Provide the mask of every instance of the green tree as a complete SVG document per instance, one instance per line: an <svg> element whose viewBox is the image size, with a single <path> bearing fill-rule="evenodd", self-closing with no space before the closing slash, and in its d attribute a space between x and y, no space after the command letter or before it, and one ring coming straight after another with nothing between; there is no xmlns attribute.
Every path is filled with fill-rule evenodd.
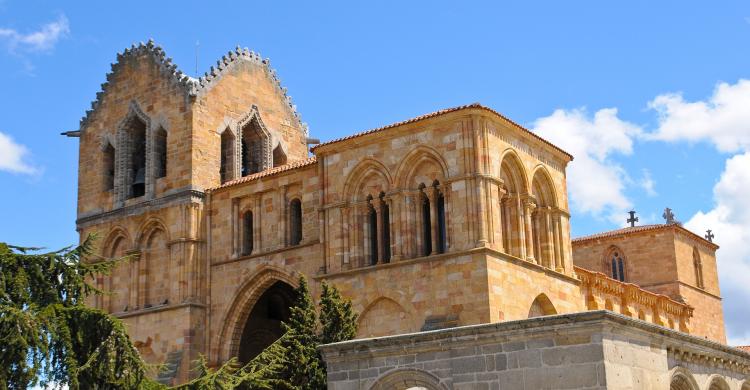
<svg viewBox="0 0 750 390"><path fill-rule="evenodd" d="M342 298L338 290L335 286L330 286L323 280L322 287L320 305L320 320L321 328L320 343L325 344L349 340L356 336L357 328L357 320L358 316L354 311L350 300Z"/></svg>
<svg viewBox="0 0 750 390"><path fill-rule="evenodd" d="M290 317L283 325L286 334L282 339L281 345L284 351L281 378L295 388L302 389L325 389L325 373L323 365L319 358L316 348L318 344L318 336L316 332L316 312L305 277L300 276L299 284L295 291L295 299L290 310Z"/></svg>
<svg viewBox="0 0 750 390"><path fill-rule="evenodd" d="M0 361L0 389L25 389L31 386L52 383L72 389L106 388L119 389L148 388L159 386L145 377L147 367L132 344L122 323L117 319L102 311L85 306L84 299L89 295L102 293L86 282L97 275L109 273L116 262L103 262L91 263L83 261L91 252L93 238L87 238L80 246L47 253L39 253L38 249L17 247L0 243Z"/></svg>

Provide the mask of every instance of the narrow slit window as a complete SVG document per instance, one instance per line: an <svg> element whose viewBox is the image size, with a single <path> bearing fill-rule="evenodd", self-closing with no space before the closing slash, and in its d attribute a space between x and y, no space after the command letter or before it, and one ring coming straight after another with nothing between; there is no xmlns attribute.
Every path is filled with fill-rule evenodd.
<svg viewBox="0 0 750 390"><path fill-rule="evenodd" d="M250 211L248 211L243 214L242 223L242 255L248 255L252 254L253 248L253 213Z"/></svg>
<svg viewBox="0 0 750 390"><path fill-rule="evenodd" d="M293 199L290 203L290 217L291 221L290 226L291 230L290 235L290 245L299 245L302 240L302 212L301 201L298 199Z"/></svg>

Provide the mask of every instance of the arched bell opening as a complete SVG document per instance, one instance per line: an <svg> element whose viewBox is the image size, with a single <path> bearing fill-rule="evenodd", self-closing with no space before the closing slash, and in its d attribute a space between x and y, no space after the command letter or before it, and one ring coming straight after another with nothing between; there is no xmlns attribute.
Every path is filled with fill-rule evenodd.
<svg viewBox="0 0 750 390"><path fill-rule="evenodd" d="M241 336L238 357L241 363L246 364L259 354L267 347L284 334L281 322L289 320L290 310L294 296L294 288L286 283L278 281L266 290L259 298L248 316Z"/></svg>

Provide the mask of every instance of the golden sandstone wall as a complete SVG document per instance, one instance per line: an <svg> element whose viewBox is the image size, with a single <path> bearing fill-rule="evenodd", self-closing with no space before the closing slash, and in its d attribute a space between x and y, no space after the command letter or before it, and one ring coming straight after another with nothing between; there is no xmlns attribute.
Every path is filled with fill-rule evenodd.
<svg viewBox="0 0 750 390"><path fill-rule="evenodd" d="M573 240L573 252L576 266L612 277L611 260L614 253L619 253L625 264L625 281L652 292L665 295L672 299L695 308L690 321L690 333L721 342L726 342L715 254L717 246L675 224L670 225L649 225L632 227Z"/></svg>
<svg viewBox="0 0 750 390"><path fill-rule="evenodd" d="M149 362L165 362L172 368L160 378L167 383L188 379L190 362L204 353L213 365L238 355L248 317L264 293L279 282L294 287L300 275L305 275L315 296L323 279L336 285L360 313L359 337L388 335L453 326L521 319L533 316L576 312L601 306L590 304L628 293L644 301L656 295L574 269L573 263L606 274L601 256L614 243L621 246L628 260L628 276L648 283L654 291L683 298L697 309L689 330L723 341L723 322L702 325L703 319L722 317L712 246L674 238L661 231L620 241L577 241L571 246L565 167L572 157L492 110L476 104L441 111L316 146L308 157L307 131L267 62L254 53L239 49L220 59L218 67L197 80L181 74L153 42L123 52L80 127L80 147L78 229L82 238L93 232L100 236L97 261L129 254L131 260L119 264L111 276L96 279L97 286L113 292L90 303L123 318L139 349ZM145 194L133 196L134 128L146 128ZM704 264L703 289L697 289L689 271L695 245ZM157 132L166 130L166 175L158 177ZM262 156L263 171L242 175L239 166L245 155ZM108 144L116 149L113 188L104 189ZM243 129L252 124L260 149L242 150ZM641 258L663 262L657 276ZM669 318L646 314L644 320L669 324ZM684 303L671 302L670 311L688 310ZM682 311L672 319L677 325L687 321Z"/></svg>

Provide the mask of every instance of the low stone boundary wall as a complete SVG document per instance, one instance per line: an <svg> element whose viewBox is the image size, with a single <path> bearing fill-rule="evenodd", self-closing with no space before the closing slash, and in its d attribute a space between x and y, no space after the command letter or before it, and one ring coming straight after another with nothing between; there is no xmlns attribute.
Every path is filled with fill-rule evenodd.
<svg viewBox="0 0 750 390"><path fill-rule="evenodd" d="M329 389L339 390L360 389L421 389L631 389L750 390L750 353L607 311L587 312L454 328L379 338L364 339L325 345L320 348L327 365Z"/></svg>

